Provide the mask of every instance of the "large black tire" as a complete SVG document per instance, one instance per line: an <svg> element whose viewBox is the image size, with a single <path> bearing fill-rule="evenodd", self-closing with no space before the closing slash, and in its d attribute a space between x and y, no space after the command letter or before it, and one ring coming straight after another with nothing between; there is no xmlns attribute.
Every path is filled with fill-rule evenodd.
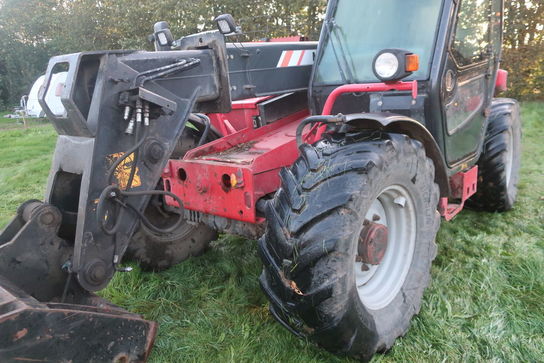
<svg viewBox="0 0 544 363"><path fill-rule="evenodd" d="M211 242L217 238L217 232L204 224L191 224L186 221L182 221L177 229L170 233L158 233L148 228L142 223L133 236L124 258L138 262L142 269L146 270L161 271L180 263L191 257L199 256L205 252ZM154 197L149 204L145 212L146 217L156 226L162 228L167 228L173 225L177 220L178 214L165 210L162 197ZM197 146L201 132L187 127L183 133L171 158L181 158L189 150ZM216 136L212 134L209 141L213 140Z"/></svg>
<svg viewBox="0 0 544 363"><path fill-rule="evenodd" d="M477 192L469 201L469 206L476 209L494 212L502 212L512 209L517 197L517 188L521 159L521 124L519 103L512 99L499 98L493 100L485 139L482 153L478 162L479 171Z"/></svg>
<svg viewBox="0 0 544 363"><path fill-rule="evenodd" d="M313 146L305 145L301 147L301 156L292 167L281 171L282 186L267 209L268 228L259 242L259 251L265 267L259 281L270 302L270 311L278 321L296 335L308 337L331 352L368 361L375 353L389 350L397 338L405 334L413 316L419 312L424 290L429 285L431 264L436 254L435 238L441 220L437 211L439 189L434 180L434 163L427 157L421 143L404 135L367 133L354 135L329 137ZM407 205L413 211L412 258L401 286L386 305L378 309L370 309L360 297L356 282L356 259L358 242L368 209L387 188L401 186L413 201ZM399 246L405 243L404 238L396 238L394 242ZM388 242L392 243L392 235L399 236L390 228ZM384 267L387 255L382 262Z"/></svg>

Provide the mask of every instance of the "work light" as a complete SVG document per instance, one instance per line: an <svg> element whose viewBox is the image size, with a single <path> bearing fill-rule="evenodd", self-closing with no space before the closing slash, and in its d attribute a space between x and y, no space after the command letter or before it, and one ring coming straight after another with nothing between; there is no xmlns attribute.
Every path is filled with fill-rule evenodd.
<svg viewBox="0 0 544 363"><path fill-rule="evenodd" d="M152 39L155 44L155 50L160 51L170 50L173 42L173 36L170 30L167 22L162 21L158 22L154 25L154 33Z"/></svg>
<svg viewBox="0 0 544 363"><path fill-rule="evenodd" d="M393 77L397 73L399 69L399 60L394 54L390 53L383 53L377 57L375 63L374 68L377 76L383 79L389 79Z"/></svg>
<svg viewBox="0 0 544 363"><path fill-rule="evenodd" d="M387 49L378 53L373 62L373 70L376 77L385 82L391 82L398 81L410 75L419 69L419 59L418 55L408 51L397 49Z"/></svg>
<svg viewBox="0 0 544 363"><path fill-rule="evenodd" d="M236 33L238 30L234 19L232 15L228 14L222 14L217 17L214 21L215 21L220 32L225 35Z"/></svg>

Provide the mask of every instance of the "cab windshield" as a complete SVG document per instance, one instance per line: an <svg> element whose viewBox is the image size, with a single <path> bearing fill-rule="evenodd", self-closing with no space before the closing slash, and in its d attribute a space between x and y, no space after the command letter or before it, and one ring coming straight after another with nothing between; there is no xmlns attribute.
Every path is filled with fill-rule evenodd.
<svg viewBox="0 0 544 363"><path fill-rule="evenodd" d="M325 21L323 51L322 56L318 63L315 82L318 85L325 85L351 83L376 82L377 78L374 74L372 68L373 59L382 50L390 48L403 49L418 54L420 58L420 69L412 75L409 79L426 80L429 76L431 63L442 2L437 0L338 0L337 7L333 16Z"/></svg>

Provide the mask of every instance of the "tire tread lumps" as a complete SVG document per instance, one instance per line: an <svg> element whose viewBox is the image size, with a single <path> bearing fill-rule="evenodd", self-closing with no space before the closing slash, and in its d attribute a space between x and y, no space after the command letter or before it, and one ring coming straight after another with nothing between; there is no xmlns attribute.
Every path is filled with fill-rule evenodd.
<svg viewBox="0 0 544 363"><path fill-rule="evenodd" d="M339 286L347 286L346 273L334 270L334 263L340 252L337 248L338 236L346 232L342 230L343 223L362 218L350 206L356 198L365 198L365 185L371 182L374 174L386 170L389 163L405 159L407 155L414 155L410 160L416 160L410 167L413 177L422 178L429 184L426 198L431 205L438 206L439 189L434 180L434 164L425 154L425 149L421 143L404 135L383 133L377 137L373 134L359 142L345 144L342 139L329 138L314 145L301 145L300 157L291 168L281 170L282 186L267 209L267 231L259 242L259 249L264 266L260 281L262 287L269 299L271 312L282 324L297 335L307 336L331 351L367 360L376 352L389 349L397 337L405 334L409 326L409 320L392 336L380 336L376 333L359 331L356 326L349 330L342 329L354 318L355 311L343 312L334 311L341 304L337 301L350 298L337 296ZM440 223L440 218L434 207L426 219L428 233L433 236L428 253L432 260L436 255L436 245L434 239ZM430 282L430 264L428 275L423 277L424 289ZM420 301L413 309L412 315L419 311ZM358 343L365 336L365 346ZM312 243L316 238L320 238L320 243ZM368 321L370 327L374 322Z"/></svg>

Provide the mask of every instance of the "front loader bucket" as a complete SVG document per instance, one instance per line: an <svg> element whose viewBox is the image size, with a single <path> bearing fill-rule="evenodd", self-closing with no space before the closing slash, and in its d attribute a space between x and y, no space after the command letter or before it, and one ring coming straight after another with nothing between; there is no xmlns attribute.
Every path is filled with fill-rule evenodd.
<svg viewBox="0 0 544 363"><path fill-rule="evenodd" d="M83 289L78 285L74 275L62 267L70 258L73 247L57 235L62 218L61 214L56 207L36 201L29 201L21 206L16 217L0 235L0 362L119 362L125 363L146 361L156 336L157 324L143 319L122 309Z"/></svg>
<svg viewBox="0 0 544 363"><path fill-rule="evenodd" d="M129 313L95 296L87 302L94 305L79 305L56 303L41 303L4 281L0 281L0 362L142 362L146 360L152 346L156 333L156 323L144 320L137 315Z"/></svg>

